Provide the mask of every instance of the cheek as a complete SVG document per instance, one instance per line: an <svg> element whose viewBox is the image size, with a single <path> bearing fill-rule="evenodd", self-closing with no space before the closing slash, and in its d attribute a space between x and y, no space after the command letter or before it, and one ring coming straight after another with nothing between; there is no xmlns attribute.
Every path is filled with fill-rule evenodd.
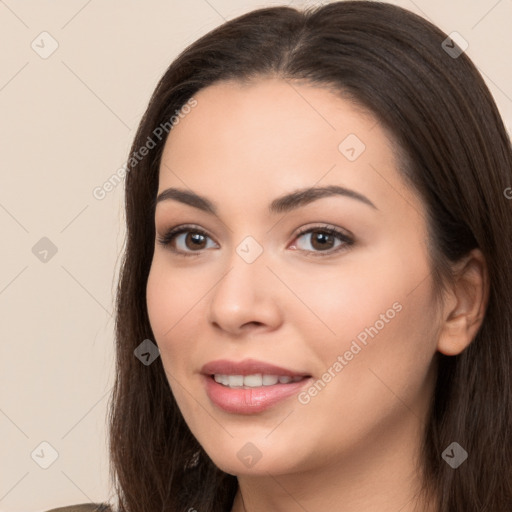
<svg viewBox="0 0 512 512"><path fill-rule="evenodd" d="M424 377L435 351L437 329L431 285L427 263L418 256L414 258L391 251L386 252L382 251L377 259L375 254L366 263L360 259L353 266L347 257L345 267L333 278L332 272L322 278L318 276L297 280L296 294L307 299L307 305L314 315L308 315L310 320L301 320L302 329L308 342L310 354L321 363L319 372L328 371L340 357L346 355L343 370L337 370L346 376L337 382L350 378L351 387L373 388L372 379L385 393L385 385L377 380L379 375L395 389L402 389L405 383L409 381L420 383Z"/></svg>
<svg viewBox="0 0 512 512"><path fill-rule="evenodd" d="M191 318L198 313L191 306L198 301L196 296L198 291L192 293L193 286L185 289L179 279L179 272L168 272L161 263L155 260L149 273L146 291L147 310L151 328L160 351L160 356L171 386L174 387L172 376L178 377L185 371L185 366L191 358L189 353L194 343L187 343L188 339L193 339L193 333L186 330Z"/></svg>
<svg viewBox="0 0 512 512"><path fill-rule="evenodd" d="M176 337L176 333L180 331L180 339L182 338L186 327L193 319L197 317L200 306L200 302L206 291L206 287L201 285L201 281L192 274L170 267L165 261L165 257L155 254L148 278L146 289L146 297L148 314L153 332L158 341L163 342Z"/></svg>
<svg viewBox="0 0 512 512"><path fill-rule="evenodd" d="M436 327L431 314L433 307L428 283L424 283L408 294L391 291L365 299L364 293L358 297L351 294L350 301L344 301L345 309L339 309L337 316L331 316L331 325L338 335L330 341L324 336L324 343L316 343L316 352L323 364L321 371L334 373L337 377L331 378L328 374L321 378L330 382L321 393L323 397L317 400L318 407L329 405L338 417L348 410L352 411L354 424L372 423L371 416L378 423L378 418L391 417L395 413L418 409L418 416L429 391L429 372L435 351L435 337ZM349 311L359 307L354 317Z"/></svg>
<svg viewBox="0 0 512 512"><path fill-rule="evenodd" d="M393 270L388 268L386 272L379 271L375 262L351 261L347 259L336 272L331 268L319 272L285 276L285 280L293 284L293 289L297 297L303 300L292 300L297 304L293 309L287 308L294 317L289 319L293 323L298 323L309 331L305 339L310 340L322 338L322 346L329 345L343 347L344 343L379 320L382 313L394 318L396 311L392 306L397 302L403 302L405 295L404 290L406 286L401 280L393 275Z"/></svg>
<svg viewBox="0 0 512 512"><path fill-rule="evenodd" d="M159 348L163 367L173 394L184 416L190 418L197 414L192 411L194 403L183 387L190 375L196 369L191 366L191 361L198 361L197 350L193 340L197 339L193 325L198 323L190 321L200 315L198 301L205 293L191 284L185 287L180 272L172 272L155 256L148 278L146 290L146 295L148 314L155 341Z"/></svg>
<svg viewBox="0 0 512 512"><path fill-rule="evenodd" d="M176 301L173 293L169 293L170 288L164 274L160 269L159 265L153 262L148 278L146 290L147 311L153 333L158 342L173 325L173 311L175 311Z"/></svg>

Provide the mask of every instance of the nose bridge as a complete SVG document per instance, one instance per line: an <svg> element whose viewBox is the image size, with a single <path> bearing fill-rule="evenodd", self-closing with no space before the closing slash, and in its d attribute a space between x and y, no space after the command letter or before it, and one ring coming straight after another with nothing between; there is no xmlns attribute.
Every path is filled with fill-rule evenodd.
<svg viewBox="0 0 512 512"><path fill-rule="evenodd" d="M253 322L268 324L275 324L279 316L279 305L276 299L275 276L267 267L269 261L262 244L250 235L246 235L234 249L226 260L226 270L212 292L210 300L210 320L227 330L234 331L246 323Z"/></svg>
<svg viewBox="0 0 512 512"><path fill-rule="evenodd" d="M226 259L226 271L217 288L230 294L234 293L233 298L241 302L246 298L250 300L256 300L269 285L267 281L272 275L266 266L268 261L262 244L256 240L253 236L247 234L233 249ZM237 294L241 294L240 298Z"/></svg>
<svg viewBox="0 0 512 512"><path fill-rule="evenodd" d="M251 265L260 258L264 251L263 245L251 235L247 235L238 245L235 250L236 254L248 265Z"/></svg>

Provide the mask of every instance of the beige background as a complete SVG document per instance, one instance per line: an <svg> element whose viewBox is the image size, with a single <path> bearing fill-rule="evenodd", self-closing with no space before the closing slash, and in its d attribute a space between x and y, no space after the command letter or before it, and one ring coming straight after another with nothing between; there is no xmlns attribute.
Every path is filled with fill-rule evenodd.
<svg viewBox="0 0 512 512"><path fill-rule="evenodd" d="M113 378L113 304L119 257L124 235L123 188L121 184L101 201L94 197L91 190L101 185L124 164L138 123L156 82L178 52L198 37L228 19L257 7L285 4L281 2L246 0L129 1L71 0L62 1L0 0L0 39L2 62L0 69L0 168L0 228L2 237L0 276L1 346L0 391L0 511L39 511L68 504L109 500L110 494L106 445L105 413ZM430 19L447 33L457 31L469 42L468 52L485 77L508 126L512 129L512 0L445 1L405 0L393 2ZM51 449L39 443L48 442L59 457L45 470L39 465L51 462ZM45 254L43 237L48 238L58 252ZM51 50L55 39L59 48L47 58L40 57ZM300 6L313 3L295 1L290 5Z"/></svg>

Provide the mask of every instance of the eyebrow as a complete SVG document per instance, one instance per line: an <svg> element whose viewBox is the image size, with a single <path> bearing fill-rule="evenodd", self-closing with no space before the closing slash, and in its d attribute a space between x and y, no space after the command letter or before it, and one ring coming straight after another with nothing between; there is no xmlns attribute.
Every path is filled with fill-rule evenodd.
<svg viewBox="0 0 512 512"><path fill-rule="evenodd" d="M322 198L336 196L337 195L357 200L377 210L379 210L369 198L353 190L344 187L333 185L328 186L304 188L274 199L269 206L269 213L275 214L288 212ZM188 190L173 188L168 188L161 192L156 198L155 205L163 201L170 200L174 200L212 214L217 215L218 211L217 205L207 198Z"/></svg>

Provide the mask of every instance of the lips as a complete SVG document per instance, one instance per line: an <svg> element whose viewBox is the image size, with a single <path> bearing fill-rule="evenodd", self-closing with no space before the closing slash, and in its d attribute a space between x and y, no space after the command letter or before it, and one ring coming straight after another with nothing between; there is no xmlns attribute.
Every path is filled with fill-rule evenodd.
<svg viewBox="0 0 512 512"><path fill-rule="evenodd" d="M216 406L226 412L234 414L253 414L261 412L278 404L284 402L285 399L297 394L311 381L311 375L298 371L251 359L238 362L223 360L213 361L204 365L201 370L203 377L204 388L209 399Z"/></svg>

